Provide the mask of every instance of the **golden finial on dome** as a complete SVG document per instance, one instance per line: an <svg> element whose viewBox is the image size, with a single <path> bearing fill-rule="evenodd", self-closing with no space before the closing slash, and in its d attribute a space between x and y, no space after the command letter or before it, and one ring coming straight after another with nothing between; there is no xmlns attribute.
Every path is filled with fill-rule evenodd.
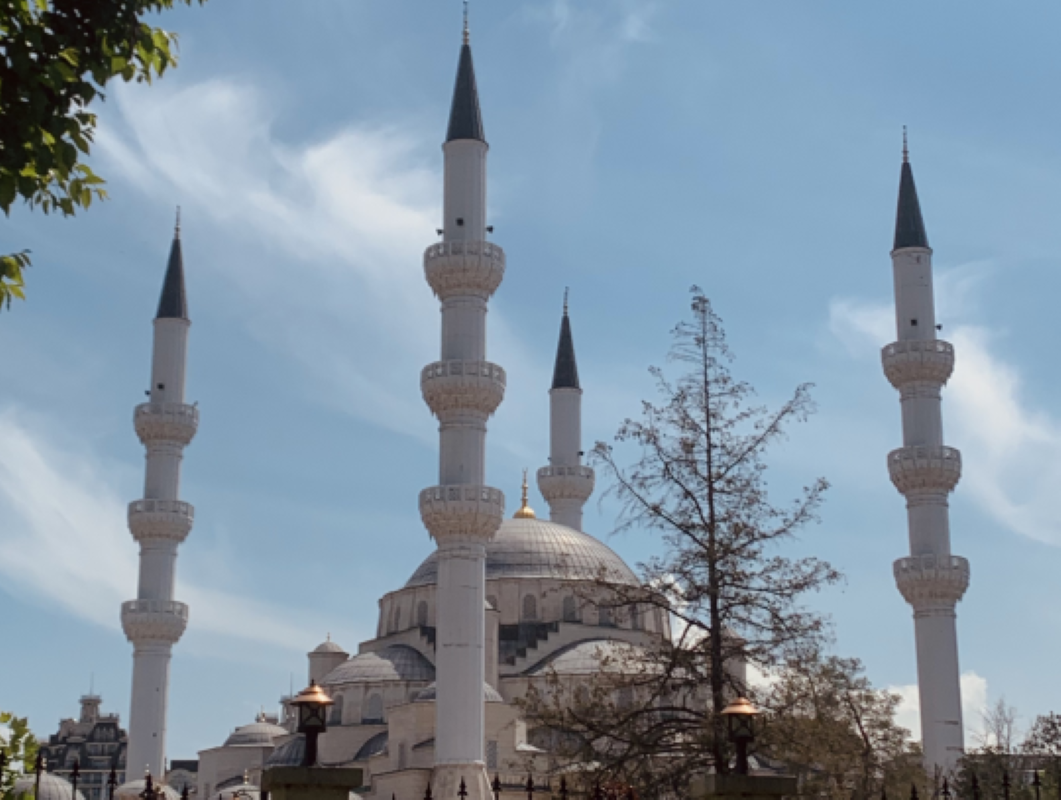
<svg viewBox="0 0 1061 800"><path fill-rule="evenodd" d="M521 508L514 514L514 518L519 519L532 519L536 518L535 512L528 506L528 492L527 469L524 469L523 474L522 493Z"/></svg>

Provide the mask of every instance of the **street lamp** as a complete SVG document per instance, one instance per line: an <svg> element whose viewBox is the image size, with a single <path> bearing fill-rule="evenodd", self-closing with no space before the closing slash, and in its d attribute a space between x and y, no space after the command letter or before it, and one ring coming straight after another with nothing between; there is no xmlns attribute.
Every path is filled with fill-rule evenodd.
<svg viewBox="0 0 1061 800"><path fill-rule="evenodd" d="M721 712L726 718L729 737L736 746L737 754L736 773L740 775L748 775L749 771L748 756L748 745L755 739L755 717L759 712L750 701L742 696L733 701Z"/></svg>
<svg viewBox="0 0 1061 800"><path fill-rule="evenodd" d="M307 767L315 766L317 761L317 737L327 729L327 707L334 703L312 679L309 686L301 692L289 703L297 708L298 718L297 732L305 734L306 744L302 766Z"/></svg>

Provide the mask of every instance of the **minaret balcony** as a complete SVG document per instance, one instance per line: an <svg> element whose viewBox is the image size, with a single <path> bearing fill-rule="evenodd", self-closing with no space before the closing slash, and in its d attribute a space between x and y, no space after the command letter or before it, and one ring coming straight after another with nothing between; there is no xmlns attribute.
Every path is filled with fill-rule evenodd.
<svg viewBox="0 0 1061 800"><path fill-rule="evenodd" d="M131 532L137 541L154 540L170 540L179 544L186 539L194 523L194 506L186 502L175 500L144 499L132 502L128 507L128 524Z"/></svg>
<svg viewBox="0 0 1061 800"><path fill-rule="evenodd" d="M940 340L912 340L891 343L882 349L882 361L885 374L891 384L897 389L914 382L927 382L943 385L948 381L953 371L955 358L953 344Z"/></svg>
<svg viewBox="0 0 1061 800"><path fill-rule="evenodd" d="M547 502L563 499L579 500L585 502L592 495L595 485L595 474L593 469L587 466L577 465L575 466L548 466L538 469L537 474L538 485L542 495Z"/></svg>
<svg viewBox="0 0 1061 800"><path fill-rule="evenodd" d="M181 637L188 624L188 608L186 604L175 601L153 600L135 600L124 602L121 607L121 621L124 632L128 639L135 644L151 642L176 643Z"/></svg>
<svg viewBox="0 0 1061 800"><path fill-rule="evenodd" d="M468 484L430 487L420 492L419 505L422 519L431 536L438 542L467 540L484 543L493 537L501 523L504 512L504 495L500 490L485 486Z"/></svg>
<svg viewBox="0 0 1061 800"><path fill-rule="evenodd" d="M199 409L192 405L177 403L145 403L136 407L134 417L136 433L144 445L154 441L172 441L184 446L190 443L197 430L199 419Z"/></svg>
<svg viewBox="0 0 1061 800"><path fill-rule="evenodd" d="M424 257L425 276L436 296L443 300L449 297L468 295L488 298L496 291L504 276L506 260L503 248L487 241L454 241L437 243L427 248Z"/></svg>
<svg viewBox="0 0 1061 800"><path fill-rule="evenodd" d="M959 450L947 446L931 447L918 446L900 448L888 453L888 466L890 478L900 493L936 492L946 494L954 490L961 477L961 456Z"/></svg>
<svg viewBox="0 0 1061 800"><path fill-rule="evenodd" d="M495 411L503 399L506 386L506 373L499 365L484 361L449 360L436 362L424 368L421 375L421 387L424 400L436 416L449 411L476 411L488 415Z"/></svg>
<svg viewBox="0 0 1061 800"><path fill-rule="evenodd" d="M916 607L926 605L943 605L952 607L962 598L968 587L970 580L970 567L967 559L957 556L946 556L925 555L897 559L894 563L893 570L898 589L908 603Z"/></svg>

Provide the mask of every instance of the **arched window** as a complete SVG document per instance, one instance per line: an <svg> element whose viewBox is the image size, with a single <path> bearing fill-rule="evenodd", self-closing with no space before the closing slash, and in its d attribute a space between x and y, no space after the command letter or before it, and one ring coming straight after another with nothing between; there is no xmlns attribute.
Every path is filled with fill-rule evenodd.
<svg viewBox="0 0 1061 800"><path fill-rule="evenodd" d="M614 626L612 610L609 606L598 606L598 613L599 625L609 627Z"/></svg>
<svg viewBox="0 0 1061 800"><path fill-rule="evenodd" d="M641 613L638 604L633 604L630 611L631 617L631 628L634 630L642 630L642 624Z"/></svg>
<svg viewBox="0 0 1061 800"><path fill-rule="evenodd" d="M537 606L537 602L534 595L529 594L524 596L522 607L522 617L523 621L534 621L538 619Z"/></svg>
<svg viewBox="0 0 1061 800"><path fill-rule="evenodd" d="M562 602L562 616L564 622L579 622L576 600L574 596L565 596Z"/></svg>
<svg viewBox="0 0 1061 800"><path fill-rule="evenodd" d="M399 605L395 604L393 615L393 619L392 632L396 632L400 630L401 618L401 610Z"/></svg>
<svg viewBox="0 0 1061 800"><path fill-rule="evenodd" d="M426 627L428 624L428 605L426 601L421 600L417 606L417 625L421 627Z"/></svg>
<svg viewBox="0 0 1061 800"><path fill-rule="evenodd" d="M381 695L377 693L372 695L365 701L362 717L362 724L379 723L383 722L383 700Z"/></svg>
<svg viewBox="0 0 1061 800"><path fill-rule="evenodd" d="M331 707L329 725L333 725L337 726L342 725L344 698L341 694L334 698L334 703Z"/></svg>

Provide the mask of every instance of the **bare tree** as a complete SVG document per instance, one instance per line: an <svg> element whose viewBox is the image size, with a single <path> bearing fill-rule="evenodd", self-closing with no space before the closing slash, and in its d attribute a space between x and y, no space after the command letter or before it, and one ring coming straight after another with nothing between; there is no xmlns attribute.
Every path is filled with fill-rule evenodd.
<svg viewBox="0 0 1061 800"><path fill-rule="evenodd" d="M823 619L801 604L805 595L840 579L836 570L817 558L790 558L780 549L815 517L828 483L822 478L812 481L793 502L779 507L767 495L765 453L784 436L786 424L804 420L813 410L808 384L799 386L791 398L775 411L752 404L753 388L729 374L730 355L721 321L700 289L692 287L692 318L675 326L669 360L684 370L675 380L653 367L660 399L643 403L641 417L624 421L611 444L597 442L592 459L612 480L608 494L618 500L621 510L617 528L657 538L661 553L641 566L642 586L609 585L613 606L635 615L650 607L661 608L674 622L674 637L643 650L620 669L600 672L606 689L580 703L563 693L559 679L551 684L556 689L529 693L527 709L570 743L592 750L601 769L623 772L626 765L639 760L656 785L682 782L690 768L728 771L729 754L722 710L735 694L745 692L745 665L774 666L796 649L817 645L827 634ZM607 703L624 679L637 702Z"/></svg>

